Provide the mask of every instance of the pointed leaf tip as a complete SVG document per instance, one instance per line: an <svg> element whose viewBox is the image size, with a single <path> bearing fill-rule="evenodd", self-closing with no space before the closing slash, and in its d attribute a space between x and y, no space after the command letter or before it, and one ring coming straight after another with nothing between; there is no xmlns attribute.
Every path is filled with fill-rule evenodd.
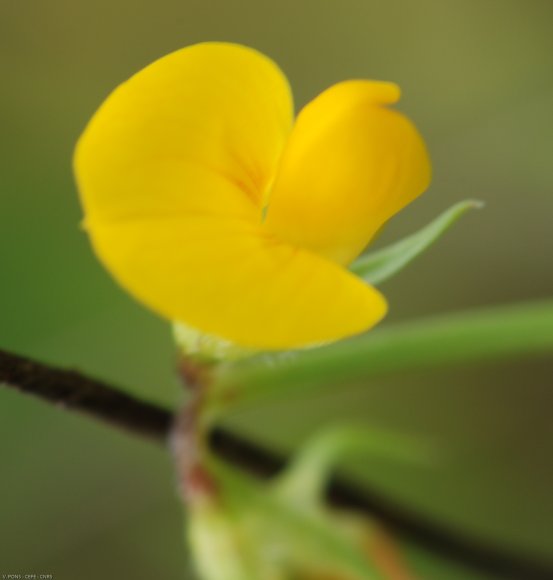
<svg viewBox="0 0 553 580"><path fill-rule="evenodd" d="M379 284L396 274L406 266L415 258L433 244L463 215L470 209L481 209L485 205L482 201L469 199L458 203L442 213L429 224L414 234L387 247L364 256L357 260L351 265L350 270L371 285Z"/></svg>

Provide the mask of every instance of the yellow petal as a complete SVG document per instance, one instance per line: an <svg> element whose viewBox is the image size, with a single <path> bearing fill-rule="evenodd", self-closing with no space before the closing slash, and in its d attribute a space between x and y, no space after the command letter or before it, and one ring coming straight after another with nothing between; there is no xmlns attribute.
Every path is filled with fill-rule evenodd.
<svg viewBox="0 0 553 580"><path fill-rule="evenodd" d="M98 110L78 143L74 164L86 216L86 226L98 257L125 289L161 315L251 348L288 348L332 340L358 333L373 325L383 316L387 305L379 293L331 262L274 239L261 225L261 210L292 122L292 106L287 82L272 61L249 49L227 44L201 44L176 52L154 63L119 87Z"/></svg>
<svg viewBox="0 0 553 580"><path fill-rule="evenodd" d="M198 213L258 216L293 121L293 107L287 79L272 61L252 49L226 43L203 43L173 53L148 66L114 91L93 117L78 143L75 158L77 180L88 220L124 220L133 218Z"/></svg>
<svg viewBox="0 0 553 580"><path fill-rule="evenodd" d="M361 332L376 324L385 314L386 304L381 294L339 266L310 253L273 239L262 233L258 224L254 226L238 218L198 217L194 216L141 221L137 219L122 223L96 225L93 234L94 246L99 257L120 282L140 300L166 318L182 321L205 332L230 340L241 346L257 349L286 349L335 340Z"/></svg>
<svg viewBox="0 0 553 580"><path fill-rule="evenodd" d="M271 194L266 227L282 239L309 249L341 264L347 264L357 257L384 222L424 191L430 181L430 165L424 142L411 122L402 114L385 106L399 100L399 88L391 83L364 81L348 81L334 85L302 109L287 145Z"/></svg>

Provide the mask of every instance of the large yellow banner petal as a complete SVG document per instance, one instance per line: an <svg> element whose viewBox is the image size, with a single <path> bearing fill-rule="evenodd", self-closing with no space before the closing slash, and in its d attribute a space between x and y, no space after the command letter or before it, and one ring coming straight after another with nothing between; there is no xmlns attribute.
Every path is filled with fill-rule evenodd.
<svg viewBox="0 0 553 580"><path fill-rule="evenodd" d="M369 81L347 81L333 86L316 98L301 111L288 143L272 190L266 223L267 228L283 239L311 250L341 264L347 264L357 257L384 222L424 191L430 181L430 165L424 142L411 122L402 114L385 106L399 100L399 89L395 84Z"/></svg>
<svg viewBox="0 0 553 580"><path fill-rule="evenodd" d="M272 61L252 49L227 43L204 43L185 48L160 59L138 73L114 91L95 114L80 139L75 154L76 175L87 218L97 220L123 220L136 217L185 214L191 211L258 216L293 121L292 98L286 78Z"/></svg>

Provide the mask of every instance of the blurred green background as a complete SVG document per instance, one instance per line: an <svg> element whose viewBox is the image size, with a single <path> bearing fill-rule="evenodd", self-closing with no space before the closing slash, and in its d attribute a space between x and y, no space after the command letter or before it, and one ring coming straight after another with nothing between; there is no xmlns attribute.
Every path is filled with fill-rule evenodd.
<svg viewBox="0 0 553 580"><path fill-rule="evenodd" d="M167 325L130 300L97 264L78 225L81 217L71 171L72 148L87 119L113 87L149 62L182 46L205 40L228 40L248 44L275 58L290 78L298 108L333 82L356 76L397 81L403 88L401 107L414 119L429 143L435 175L430 191L393 221L378 241L378 246L414 231L452 203L469 196L485 200L487 209L466 216L438 245L383 288L392 303L388 323L456 309L552 296L553 132L553 4L547 0L387 0L315 0L266 2L253 0L98 0L86 2L71 0L0 0L0 128L0 347L108 379L141 397L175 407L182 394L173 376L174 352ZM416 468L377 461L354 466L358 474L384 492L452 526L507 547L542 556L553 555L553 510L550 494L553 482L552 361L535 359L439 373L423 373L357 385L321 397L251 409L232 418L233 427L284 448L291 447L321 424L347 417L435 440L443 453L435 466ZM182 536L182 518L169 457L153 446L11 392L0 391L0 573L53 573L56 580L192 578ZM435 559L419 559L419 577L442 580L479 577Z"/></svg>

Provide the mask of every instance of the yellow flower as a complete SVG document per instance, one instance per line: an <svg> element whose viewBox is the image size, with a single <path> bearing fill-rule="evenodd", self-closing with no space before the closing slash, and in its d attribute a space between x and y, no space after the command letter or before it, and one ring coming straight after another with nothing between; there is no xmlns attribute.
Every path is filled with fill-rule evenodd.
<svg viewBox="0 0 553 580"><path fill-rule="evenodd" d="M294 121L292 97L286 78L272 60L249 48L227 43L204 43L181 49L151 64L115 90L95 114L80 139L75 153L75 170L86 217L85 224L99 259L126 290L161 315L245 347L260 349L285 349L335 340L360 333L376 324L386 314L386 301L379 292L345 269L356 258L385 221L425 190L430 178L430 167L424 143L409 119L387 106L399 99L399 88L391 83L357 80L335 84L308 104Z"/></svg>

